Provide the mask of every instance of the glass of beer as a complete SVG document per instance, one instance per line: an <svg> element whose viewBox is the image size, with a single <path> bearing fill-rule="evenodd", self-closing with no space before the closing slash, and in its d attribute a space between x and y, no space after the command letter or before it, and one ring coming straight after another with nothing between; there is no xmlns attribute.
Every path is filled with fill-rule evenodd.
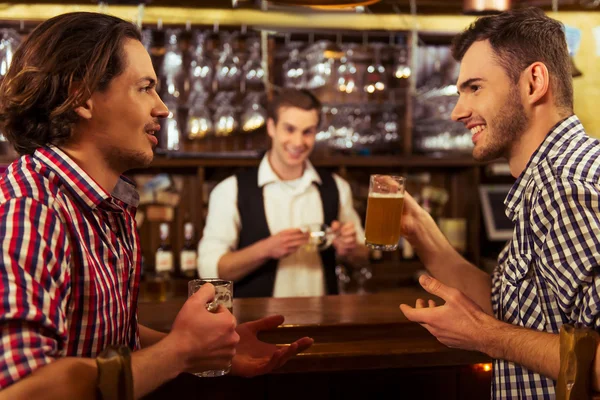
<svg viewBox="0 0 600 400"><path fill-rule="evenodd" d="M403 208L405 185L405 180L403 177L390 175L371 175L370 180L369 192L366 217L365 230L366 244L369 248L384 251L393 251L398 248L398 244L401 234L401 219Z"/></svg>
<svg viewBox="0 0 600 400"><path fill-rule="evenodd" d="M215 288L215 295L214 300L206 304L206 309L210 312L216 312L220 304L221 305L227 308L231 314L233 311L233 282L231 281L214 278L209 279L196 279L188 282L188 297L190 297L199 290L201 286L207 283L211 283ZM214 377L223 376L229 373L231 366L231 362L227 368L219 370L211 370L195 373L196 376L203 377Z"/></svg>

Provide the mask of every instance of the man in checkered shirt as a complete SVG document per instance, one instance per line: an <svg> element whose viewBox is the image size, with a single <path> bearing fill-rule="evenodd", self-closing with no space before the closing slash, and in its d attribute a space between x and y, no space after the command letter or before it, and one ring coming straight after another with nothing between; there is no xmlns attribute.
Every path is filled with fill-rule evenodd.
<svg viewBox="0 0 600 400"><path fill-rule="evenodd" d="M36 28L16 51L11 66L0 86L0 128L21 155L0 178L0 386L2 398L95 399L97 377L102 383L101 388L116 387L117 382L104 380L106 373L99 373L95 359L108 348L130 349L134 396L138 399L183 372L196 372L224 368L230 364L232 374L251 376L268 372L284 363L290 357L313 344L311 339L303 338L284 349L257 341L256 332L280 325L284 317L273 316L237 326L234 316L222 306L213 314L204 308L215 296L213 285L205 285L184 304L167 335L138 324L137 307L141 253L135 218L138 196L131 183L121 176L127 169L143 167L151 162L160 120L170 114L156 92L157 78L149 55L142 44L139 29L130 23L108 15L93 13L70 13L49 19Z"/></svg>
<svg viewBox="0 0 600 400"><path fill-rule="evenodd" d="M405 210L402 222L404 231L431 275L422 277L420 283L428 291L445 300L445 305L439 307L420 299L415 306L401 305L401 309L409 319L420 323L447 346L485 352L494 359L492 395L496 399L550 399L555 397L555 384L559 371L559 328L566 323L578 323L600 331L600 279L597 275L600 258L600 143L586 135L582 125L573 112L573 92L569 56L562 25L546 16L539 10L530 8L511 11L498 15L479 19L454 40L453 54L462 64L457 85L460 97L451 117L465 124L473 133L474 158L483 162L503 157L508 159L511 174L517 178L505 201L507 215L515 224L513 238L499 256L498 265L491 277L464 259L453 249L427 213L409 195L405 199ZM592 381L595 389L599 390L600 358L596 356Z"/></svg>

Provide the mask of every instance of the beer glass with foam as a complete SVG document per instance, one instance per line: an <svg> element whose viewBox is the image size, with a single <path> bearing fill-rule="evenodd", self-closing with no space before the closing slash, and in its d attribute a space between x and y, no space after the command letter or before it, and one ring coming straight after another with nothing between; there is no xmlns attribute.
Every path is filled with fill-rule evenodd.
<svg viewBox="0 0 600 400"><path fill-rule="evenodd" d="M366 245L370 248L385 251L393 251L397 249L401 233L401 219L403 208L405 185L405 180L403 177L391 175L371 175L370 180L365 229Z"/></svg>

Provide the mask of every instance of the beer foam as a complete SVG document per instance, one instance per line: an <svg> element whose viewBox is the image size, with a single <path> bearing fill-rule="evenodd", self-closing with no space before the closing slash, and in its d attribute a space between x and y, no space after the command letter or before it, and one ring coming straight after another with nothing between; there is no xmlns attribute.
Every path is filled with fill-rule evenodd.
<svg viewBox="0 0 600 400"><path fill-rule="evenodd" d="M371 193L370 192L369 197L378 198L402 198L404 197L404 193Z"/></svg>

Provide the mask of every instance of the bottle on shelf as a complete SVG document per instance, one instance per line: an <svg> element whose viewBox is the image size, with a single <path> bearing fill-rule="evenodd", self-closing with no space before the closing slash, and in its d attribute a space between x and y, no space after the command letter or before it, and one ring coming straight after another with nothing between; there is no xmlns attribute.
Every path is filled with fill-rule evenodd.
<svg viewBox="0 0 600 400"><path fill-rule="evenodd" d="M154 271L144 268L144 284L142 288L141 296L152 301L161 302L167 299L173 271L173 255L170 244L169 237L169 225L166 223L160 223L160 244L155 253Z"/></svg>
<svg viewBox="0 0 600 400"><path fill-rule="evenodd" d="M186 222L184 225L184 243L180 253L180 271L182 276L189 279L197 278L197 251L194 242L194 225L190 222Z"/></svg>
<svg viewBox="0 0 600 400"><path fill-rule="evenodd" d="M155 259L155 267L156 275L166 280L170 280L172 278L174 270L173 253L170 242L169 229L169 223L160 223L160 244L156 252Z"/></svg>

